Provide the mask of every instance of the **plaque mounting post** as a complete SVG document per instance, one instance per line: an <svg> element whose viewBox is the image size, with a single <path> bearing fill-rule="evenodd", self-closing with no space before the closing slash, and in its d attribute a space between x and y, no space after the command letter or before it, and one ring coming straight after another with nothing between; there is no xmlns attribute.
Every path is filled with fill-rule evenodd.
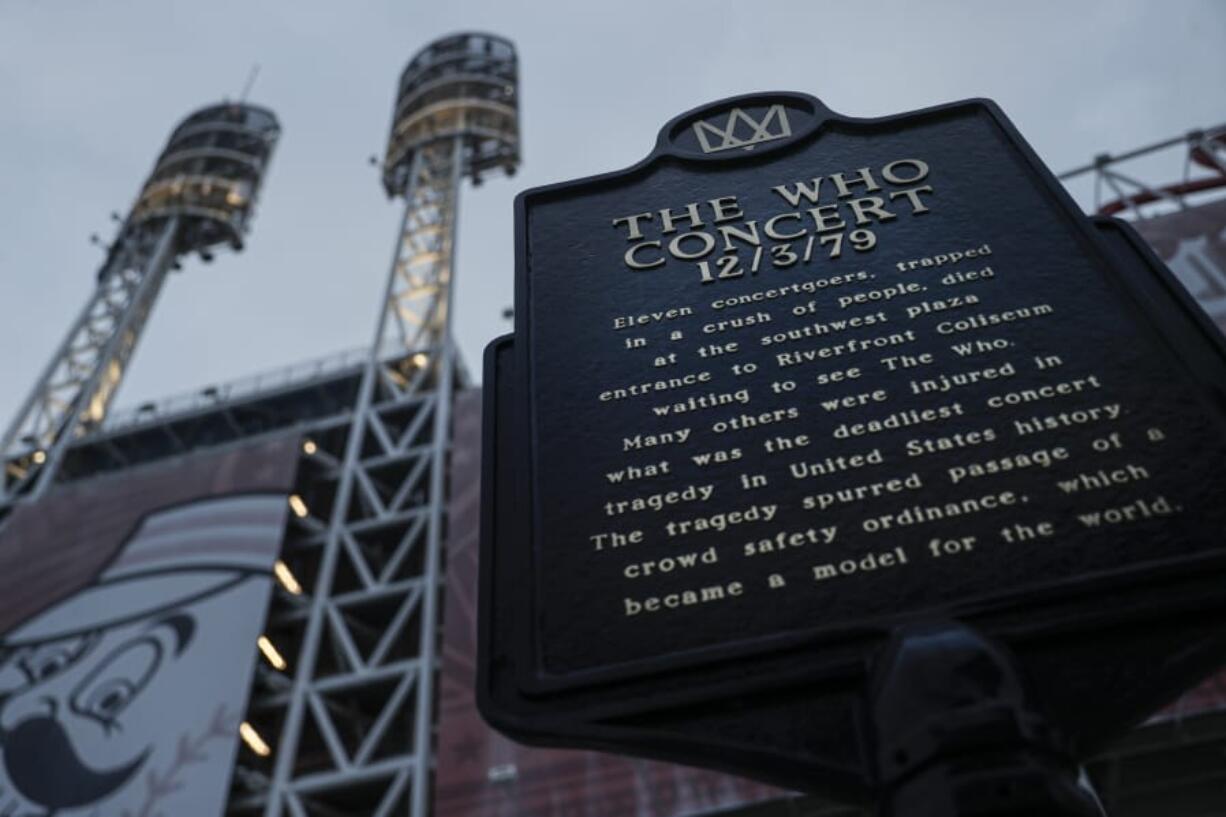
<svg viewBox="0 0 1226 817"><path fill-rule="evenodd" d="M1106 817L1094 793L1080 782L1078 765L1060 735L1031 702L1009 651L962 624L939 621L912 624L897 629L879 658L869 693L868 705L880 784L879 817L1018 817L1036 815L1047 817Z"/></svg>

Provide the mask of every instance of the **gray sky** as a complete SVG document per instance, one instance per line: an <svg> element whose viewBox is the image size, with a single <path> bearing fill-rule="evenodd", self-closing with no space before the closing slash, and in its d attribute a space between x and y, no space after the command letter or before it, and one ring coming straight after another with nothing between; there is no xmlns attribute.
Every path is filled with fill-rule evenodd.
<svg viewBox="0 0 1226 817"><path fill-rule="evenodd" d="M411 55L434 37L470 28L512 37L520 51L524 163L518 176L463 191L458 258L457 329L463 352L475 370L485 341L509 328L499 313L512 299L512 197L519 189L624 167L646 155L662 122L683 110L726 95L772 89L812 92L837 112L858 116L884 115L972 96L994 97L1053 170L1067 169L1103 151L1118 151L1226 120L1226 1L1206 0L888 2L623 0L614 3L494 0L303 2L247 0L0 0L0 424L6 424L90 292L102 252L87 242L90 232L111 238L110 211L126 211L174 123L196 108L238 93L253 62L263 66L251 100L276 110L284 129L245 253L205 266L193 259L166 286L117 402L128 406L364 344L370 340L400 208L386 199L367 157L382 152L397 76Z"/></svg>

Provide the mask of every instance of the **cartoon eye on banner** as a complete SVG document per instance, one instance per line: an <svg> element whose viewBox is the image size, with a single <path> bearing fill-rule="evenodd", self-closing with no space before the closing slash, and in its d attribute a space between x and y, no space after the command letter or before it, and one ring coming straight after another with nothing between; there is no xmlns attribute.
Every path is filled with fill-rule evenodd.
<svg viewBox="0 0 1226 817"><path fill-rule="evenodd" d="M0 534L0 591L25 611L20 621L4 620L0 644L0 814L69 817L100 815L204 814L221 812L255 662L255 646L268 603L272 570L283 534L297 441L288 440L154 467L120 477L91 480L19 510ZM50 593L35 610L30 584Z"/></svg>

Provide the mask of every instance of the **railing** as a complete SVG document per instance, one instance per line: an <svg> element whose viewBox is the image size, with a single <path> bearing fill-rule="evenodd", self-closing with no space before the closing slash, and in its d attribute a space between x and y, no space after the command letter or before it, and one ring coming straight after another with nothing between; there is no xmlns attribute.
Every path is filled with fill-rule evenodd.
<svg viewBox="0 0 1226 817"><path fill-rule="evenodd" d="M159 421L170 416L177 416L207 409L272 392L282 391L332 377L348 369L356 369L364 364L370 352L366 346L248 376L163 399L111 412L96 433L106 434Z"/></svg>
<svg viewBox="0 0 1226 817"><path fill-rule="evenodd" d="M1093 209L1101 215L1119 215L1142 219L1187 208L1189 196L1226 189L1226 124L1207 129L1191 131L1182 135L1116 155L1104 154L1097 156L1093 162L1059 174L1059 180L1066 182L1093 173ZM1139 160L1149 160L1159 153L1167 153L1182 164L1182 174L1178 181L1162 185L1152 185L1138 176L1121 170L1121 166Z"/></svg>
<svg viewBox="0 0 1226 817"><path fill-rule="evenodd" d="M344 371L361 369L369 356L369 347L359 347L213 385L154 401L111 411L101 425L84 439L97 435L107 435L137 427L153 424L168 419L214 408L331 379ZM430 353L429 349L410 351L395 343L389 343L379 356L384 360L423 356ZM471 384L471 377L462 360L456 357L458 383L462 388Z"/></svg>

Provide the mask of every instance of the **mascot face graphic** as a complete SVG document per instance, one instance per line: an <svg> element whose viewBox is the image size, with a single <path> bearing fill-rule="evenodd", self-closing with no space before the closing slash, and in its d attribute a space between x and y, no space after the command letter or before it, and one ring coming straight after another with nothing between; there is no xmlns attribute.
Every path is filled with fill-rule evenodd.
<svg viewBox="0 0 1226 817"><path fill-rule="evenodd" d="M190 645L195 628L194 618L187 613L172 613L156 621L104 631L97 631L13 651L0 671L6 691L0 694L0 742L4 750L4 770L17 795L49 812L81 807L103 800L131 781L153 752L150 736L124 734L125 714L142 703L142 694L155 679L164 662L179 658ZM46 774L49 766L57 770L54 776Z"/></svg>
<svg viewBox="0 0 1226 817"><path fill-rule="evenodd" d="M248 672L234 671L253 656L259 617L250 614L267 600L270 567L284 520L284 497L242 496L196 503L148 516L110 565L91 584L0 637L0 817L66 817L155 813L174 809L164 800L198 774L184 766L210 756L228 766ZM184 761L184 744L202 749Z"/></svg>

